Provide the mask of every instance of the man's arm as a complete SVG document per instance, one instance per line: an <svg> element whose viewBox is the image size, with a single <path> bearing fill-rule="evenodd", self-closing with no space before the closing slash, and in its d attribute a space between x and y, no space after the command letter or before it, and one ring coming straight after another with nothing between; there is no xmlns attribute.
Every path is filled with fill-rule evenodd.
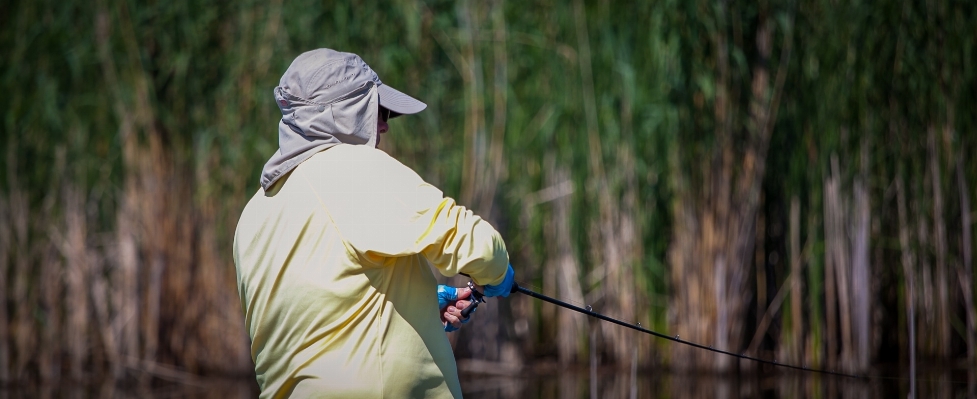
<svg viewBox="0 0 977 399"><path fill-rule="evenodd" d="M343 166L333 176L310 182L324 202L341 233L352 246L367 258L382 262L383 258L422 254L444 275L449 277L459 274L468 274L478 285L496 285L504 280L508 266L508 256L503 238L489 223L427 183L408 167L379 150L361 146L341 146L328 150L336 157L330 164ZM338 180L343 184L334 184Z"/></svg>

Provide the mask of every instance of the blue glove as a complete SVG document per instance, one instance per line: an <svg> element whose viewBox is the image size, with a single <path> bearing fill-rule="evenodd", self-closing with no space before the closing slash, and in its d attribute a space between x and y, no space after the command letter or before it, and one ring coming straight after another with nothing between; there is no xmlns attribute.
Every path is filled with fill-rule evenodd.
<svg viewBox="0 0 977 399"><path fill-rule="evenodd" d="M498 296L507 297L511 291L514 283L514 271L510 263L508 267L504 280L499 285L488 285L484 286L483 294L487 297L494 297Z"/></svg>
<svg viewBox="0 0 977 399"><path fill-rule="evenodd" d="M439 305L439 310L443 310L450 304L448 303L458 299L457 288L445 285L438 285L437 293Z"/></svg>
<svg viewBox="0 0 977 399"><path fill-rule="evenodd" d="M439 312L444 310L452 302L458 300L458 288L452 287L445 285L438 285L437 295L439 304ZM459 329L447 322L444 327L444 331L449 332L457 331ZM467 323L470 319L470 317L462 320L462 323Z"/></svg>

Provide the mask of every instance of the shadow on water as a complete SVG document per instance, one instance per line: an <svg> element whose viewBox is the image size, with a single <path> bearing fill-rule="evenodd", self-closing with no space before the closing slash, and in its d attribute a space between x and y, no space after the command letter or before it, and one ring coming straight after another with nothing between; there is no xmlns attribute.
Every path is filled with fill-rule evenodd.
<svg viewBox="0 0 977 399"><path fill-rule="evenodd" d="M568 369L560 372L522 372L506 376L471 373L461 374L464 397L469 399L580 398L629 398L724 399L751 398L775 399L780 398L844 398L859 399L908 398L909 376L896 370L872 372L873 378L861 379L829 376L799 372L784 372L719 376L715 375L639 372L634 379L628 371L605 370L598 373L595 387L587 369ZM235 379L201 379L191 382L154 381L141 387L137 385L122 386L109 383L71 383L22 386L0 386L0 399L21 398L256 398L258 393L254 379L239 378ZM917 398L964 398L977 399L977 374L975 370L928 367L922 368L917 378Z"/></svg>
<svg viewBox="0 0 977 399"><path fill-rule="evenodd" d="M720 399L755 398L773 399L782 398L833 398L870 399L908 398L910 385L908 376L895 370L888 372L882 370L871 373L873 377L864 379L830 376L801 372L778 372L732 375L711 375L643 372L633 379L628 371L605 371L598 374L595 388L587 370L580 369L553 373L523 373L517 376L492 376L473 374L462 374L464 396L468 399L564 398L635 398ZM974 370L929 368L921 371L917 378L917 398L964 398L977 399L977 374Z"/></svg>
<svg viewBox="0 0 977 399"><path fill-rule="evenodd" d="M178 382L159 380L144 381L144 384L119 384L108 379L100 382L69 382L23 385L0 385L0 399L29 398L68 398L72 399L93 398L147 398L154 399L171 398L192 399L219 398L238 399L257 398L259 388L252 378L199 378L193 381L183 380Z"/></svg>

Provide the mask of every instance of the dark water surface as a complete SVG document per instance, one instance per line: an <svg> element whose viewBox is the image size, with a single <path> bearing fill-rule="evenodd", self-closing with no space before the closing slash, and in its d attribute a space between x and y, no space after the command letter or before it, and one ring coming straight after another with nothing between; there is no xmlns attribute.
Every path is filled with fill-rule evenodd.
<svg viewBox="0 0 977 399"><path fill-rule="evenodd" d="M633 375L629 370L606 370L598 372L595 380L586 368L562 371L506 373L503 369L493 375L469 373L462 373L463 396L468 399L579 398L643 398L712 399L761 398L765 399L790 398L908 398L910 383L905 372L899 376L899 370L876 370L871 379L861 379L827 376L811 373L778 371L769 373L724 376L663 373L640 371ZM234 379L209 379L177 382L155 381L148 386L120 386L109 383L95 384L64 383L39 386L0 386L0 399L17 398L257 398L257 386L252 379ZM977 371L956 368L922 367L916 380L917 398L962 398L977 399Z"/></svg>
<svg viewBox="0 0 977 399"><path fill-rule="evenodd" d="M0 399L29 398L78 398L147 398L151 399L174 398L185 398L189 399L202 398L256 398L258 394L257 384L251 379L236 378L232 379L209 378L192 381L165 381L161 380L145 381L140 387L139 383L118 385L107 380L99 383L76 383L70 382L29 385L0 385Z"/></svg>
<svg viewBox="0 0 977 399"><path fill-rule="evenodd" d="M463 389L467 399L548 398L641 398L712 399L762 398L766 399L789 398L848 398L857 399L908 398L911 382L905 372L878 370L870 373L870 378L864 379L830 376L807 372L781 371L743 375L713 375L639 372L634 376L628 371L606 371L598 373L595 381L586 370L506 377L463 375ZM916 398L966 398L977 399L977 370L927 368L918 372L916 380Z"/></svg>

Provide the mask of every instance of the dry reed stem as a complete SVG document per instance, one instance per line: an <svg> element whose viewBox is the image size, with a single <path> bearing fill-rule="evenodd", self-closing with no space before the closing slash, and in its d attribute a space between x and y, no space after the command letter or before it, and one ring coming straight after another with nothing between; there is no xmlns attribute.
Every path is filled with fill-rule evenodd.
<svg viewBox="0 0 977 399"><path fill-rule="evenodd" d="M834 230L835 201L837 188L837 182L834 177L829 175L824 181L824 218L825 240L825 273L824 282L825 286L826 330L825 336L827 343L826 347L828 364L834 366L838 364L838 349L840 345L835 338L835 332L838 325L838 308L839 304L837 280L836 276L839 272L839 266L834 255L835 247L834 241L837 234Z"/></svg>
<svg viewBox="0 0 977 399"><path fill-rule="evenodd" d="M584 301L578 269L578 263L572 247L572 240L569 222L571 217L569 197L563 196L552 201L551 211L544 225L544 241L546 242L547 260L544 270L553 271L545 274L549 280L544 286L555 286L558 297L577 305ZM561 311L554 308L555 323L549 323L555 327L557 353L560 363L567 364L587 358L586 349L581 338L586 330L585 319L571 312ZM544 171L548 185L553 186L569 179L569 173L564 166L556 166L553 154L547 154Z"/></svg>
<svg viewBox="0 0 977 399"><path fill-rule="evenodd" d="M849 256L850 250L847 239L847 231L845 224L849 208L843 197L841 182L841 173L836 155L832 154L830 175L825 181L825 227L826 259L832 266L834 280L827 280L826 284L833 285L837 309L836 315L840 332L838 347L840 354L836 364L847 370L851 364L852 338L852 305L850 296L853 290L850 283L851 271L851 260ZM829 329L828 333L834 335L833 330Z"/></svg>
<svg viewBox="0 0 977 399"><path fill-rule="evenodd" d="M84 215L80 208L80 200L72 188L65 191L65 214L66 232L59 245L61 252L65 259L65 272L67 279L65 312L68 317L66 328L67 334L63 335L69 358L69 374L72 379L81 380L83 368L87 368L84 363L90 352L91 337L89 335L91 311L89 306L90 272L91 265L86 248L86 227Z"/></svg>
<svg viewBox="0 0 977 399"><path fill-rule="evenodd" d="M934 329L921 327L934 326L936 322L937 309L934 303L935 287L932 273L933 269L930 259L924 250L930 246L930 230L928 221L920 203L920 197L913 196L910 200L910 214L916 216L916 230L917 244L921 250L915 253L917 265L915 270L918 286L918 291L915 297L919 307L917 326L920 353L927 356L936 352L934 345L936 334ZM923 186L926 198L932 198L927 186L928 178L924 177Z"/></svg>
<svg viewBox="0 0 977 399"><path fill-rule="evenodd" d="M965 310L965 318L967 325L966 341L971 364L977 364L977 310L974 303L973 276L972 231L971 210L967 184L963 168L963 154L961 150L956 159L956 175L960 199L961 229L961 251L962 259L957 269Z"/></svg>
<svg viewBox="0 0 977 399"><path fill-rule="evenodd" d="M935 301L936 321L935 328L936 332L934 354L941 358L949 357L951 336L949 279L948 268L946 260L947 247L946 226L944 219L944 205L941 172L939 162L940 157L936 143L936 127L930 126L927 130L927 153L930 183L932 187L933 213L933 230L935 259L934 282L936 293Z"/></svg>
<svg viewBox="0 0 977 399"><path fill-rule="evenodd" d="M824 215L826 272L830 272L831 278L826 278L826 289L830 293L828 313L829 365L834 365L848 371L863 370L867 367L872 346L870 341L872 321L868 310L871 305L872 284L870 279L869 250L869 198L863 183L864 173L853 181L851 195L841 185L841 172L837 157L833 155L831 159L831 171L824 184ZM840 340L835 347L831 346L837 326ZM840 352L840 358L831 358ZM831 321L837 319L837 324Z"/></svg>
<svg viewBox="0 0 977 399"><path fill-rule="evenodd" d="M0 195L0 291L5 293L9 291L7 280L11 247L10 238L11 238L9 208L5 196ZM6 304L6 294L0 296L0 300L4 305L0 307L0 382L10 381L10 367L11 353L10 342L8 334L10 322Z"/></svg>
<svg viewBox="0 0 977 399"><path fill-rule="evenodd" d="M633 216L638 213L636 202L636 188L632 179L625 179L623 198L615 201L611 198L610 189L606 184L600 187L599 196L600 217L597 229L602 245L598 246L600 252L596 257L605 269L604 280L601 285L608 315L623 320L634 322L637 312L636 303L643 302L638 296L633 269L638 262L639 233ZM613 354L613 360L622 367L628 364L636 347L636 336L631 332L604 322L602 326L603 345L609 353ZM621 154L620 163L625 170L634 170L634 165L626 150L622 149L617 153Z"/></svg>
<svg viewBox="0 0 977 399"><path fill-rule="evenodd" d="M64 259L60 252L52 248L46 251L46 258L41 265L38 278L40 289L40 304L46 311L40 329L40 345L36 354L39 379L45 382L54 382L62 379L63 348L65 347L64 341L65 311L64 303L65 287L63 279L65 264Z"/></svg>
<svg viewBox="0 0 977 399"><path fill-rule="evenodd" d="M492 131L484 167L484 178L480 179L476 187L480 190L479 211L486 216L493 215L496 191L505 171L504 142L507 117L508 59L506 46L507 40L507 33L504 10L504 0L493 0L491 4L490 16L493 28L493 110Z"/></svg>
<svg viewBox="0 0 977 399"><path fill-rule="evenodd" d="M800 364L803 359L803 341L804 337L803 324L803 313L802 308L803 294L801 290L801 269L806 262L808 251L801 252L800 239L800 202L798 197L795 195L791 197L789 216L789 246L790 266L791 330L782 347L781 357L793 364ZM806 250L812 237L808 237L807 245L804 246Z"/></svg>
<svg viewBox="0 0 977 399"><path fill-rule="evenodd" d="M852 371L864 371L869 367L872 354L875 350L871 340L873 328L873 319L871 312L874 289L871 278L872 274L870 260L870 237L871 214L869 193L866 184L868 177L867 167L868 161L868 143L864 140L861 146L860 155L861 165L858 176L853 183L853 197L849 219L855 222L848 226L851 230L848 235L850 242L851 271L852 329Z"/></svg>
<svg viewBox="0 0 977 399"><path fill-rule="evenodd" d="M11 380L17 381L26 378L27 366L36 347L36 338L33 333L33 322L29 305L34 299L33 293L28 296L28 289L30 282L28 275L32 257L29 233L30 223L28 222L29 208L27 201L27 194L19 186L16 179L12 177L9 181L10 187L10 212L13 228L14 247L12 283L8 292L11 298L17 299L13 307L10 330L12 354Z"/></svg>
<svg viewBox="0 0 977 399"><path fill-rule="evenodd" d="M138 261L137 246L133 223L135 203L135 197L131 193L135 190L133 177L129 176L125 180L122 202L116 215L116 226L115 237L117 249L114 258L116 262L112 272L113 302L115 308L111 324L117 338L117 346L113 349L119 358L139 357L139 343L138 326L140 301L138 286ZM116 380L123 377L124 368L116 366L113 370L113 376Z"/></svg>
<svg viewBox="0 0 977 399"><path fill-rule="evenodd" d="M484 90L483 83L482 61L478 49L476 38L481 26L480 11L481 3L463 3L459 15L460 33L462 37L461 50L462 63L463 67L460 71L465 89L467 111L465 115L465 160L460 201L478 212L482 210L480 201L479 188L486 164L484 142L484 134L485 128L483 94Z"/></svg>
<svg viewBox="0 0 977 399"><path fill-rule="evenodd" d="M901 250L901 260L905 282L905 300L907 316L908 341L906 345L909 349L910 373L910 387L909 398L915 398L916 386L916 312L915 308L916 300L916 291L915 287L916 273L915 254L911 244L911 230L909 225L906 207L906 195L903 186L903 177L897 174L895 181L897 201L897 210L899 225L899 239Z"/></svg>

